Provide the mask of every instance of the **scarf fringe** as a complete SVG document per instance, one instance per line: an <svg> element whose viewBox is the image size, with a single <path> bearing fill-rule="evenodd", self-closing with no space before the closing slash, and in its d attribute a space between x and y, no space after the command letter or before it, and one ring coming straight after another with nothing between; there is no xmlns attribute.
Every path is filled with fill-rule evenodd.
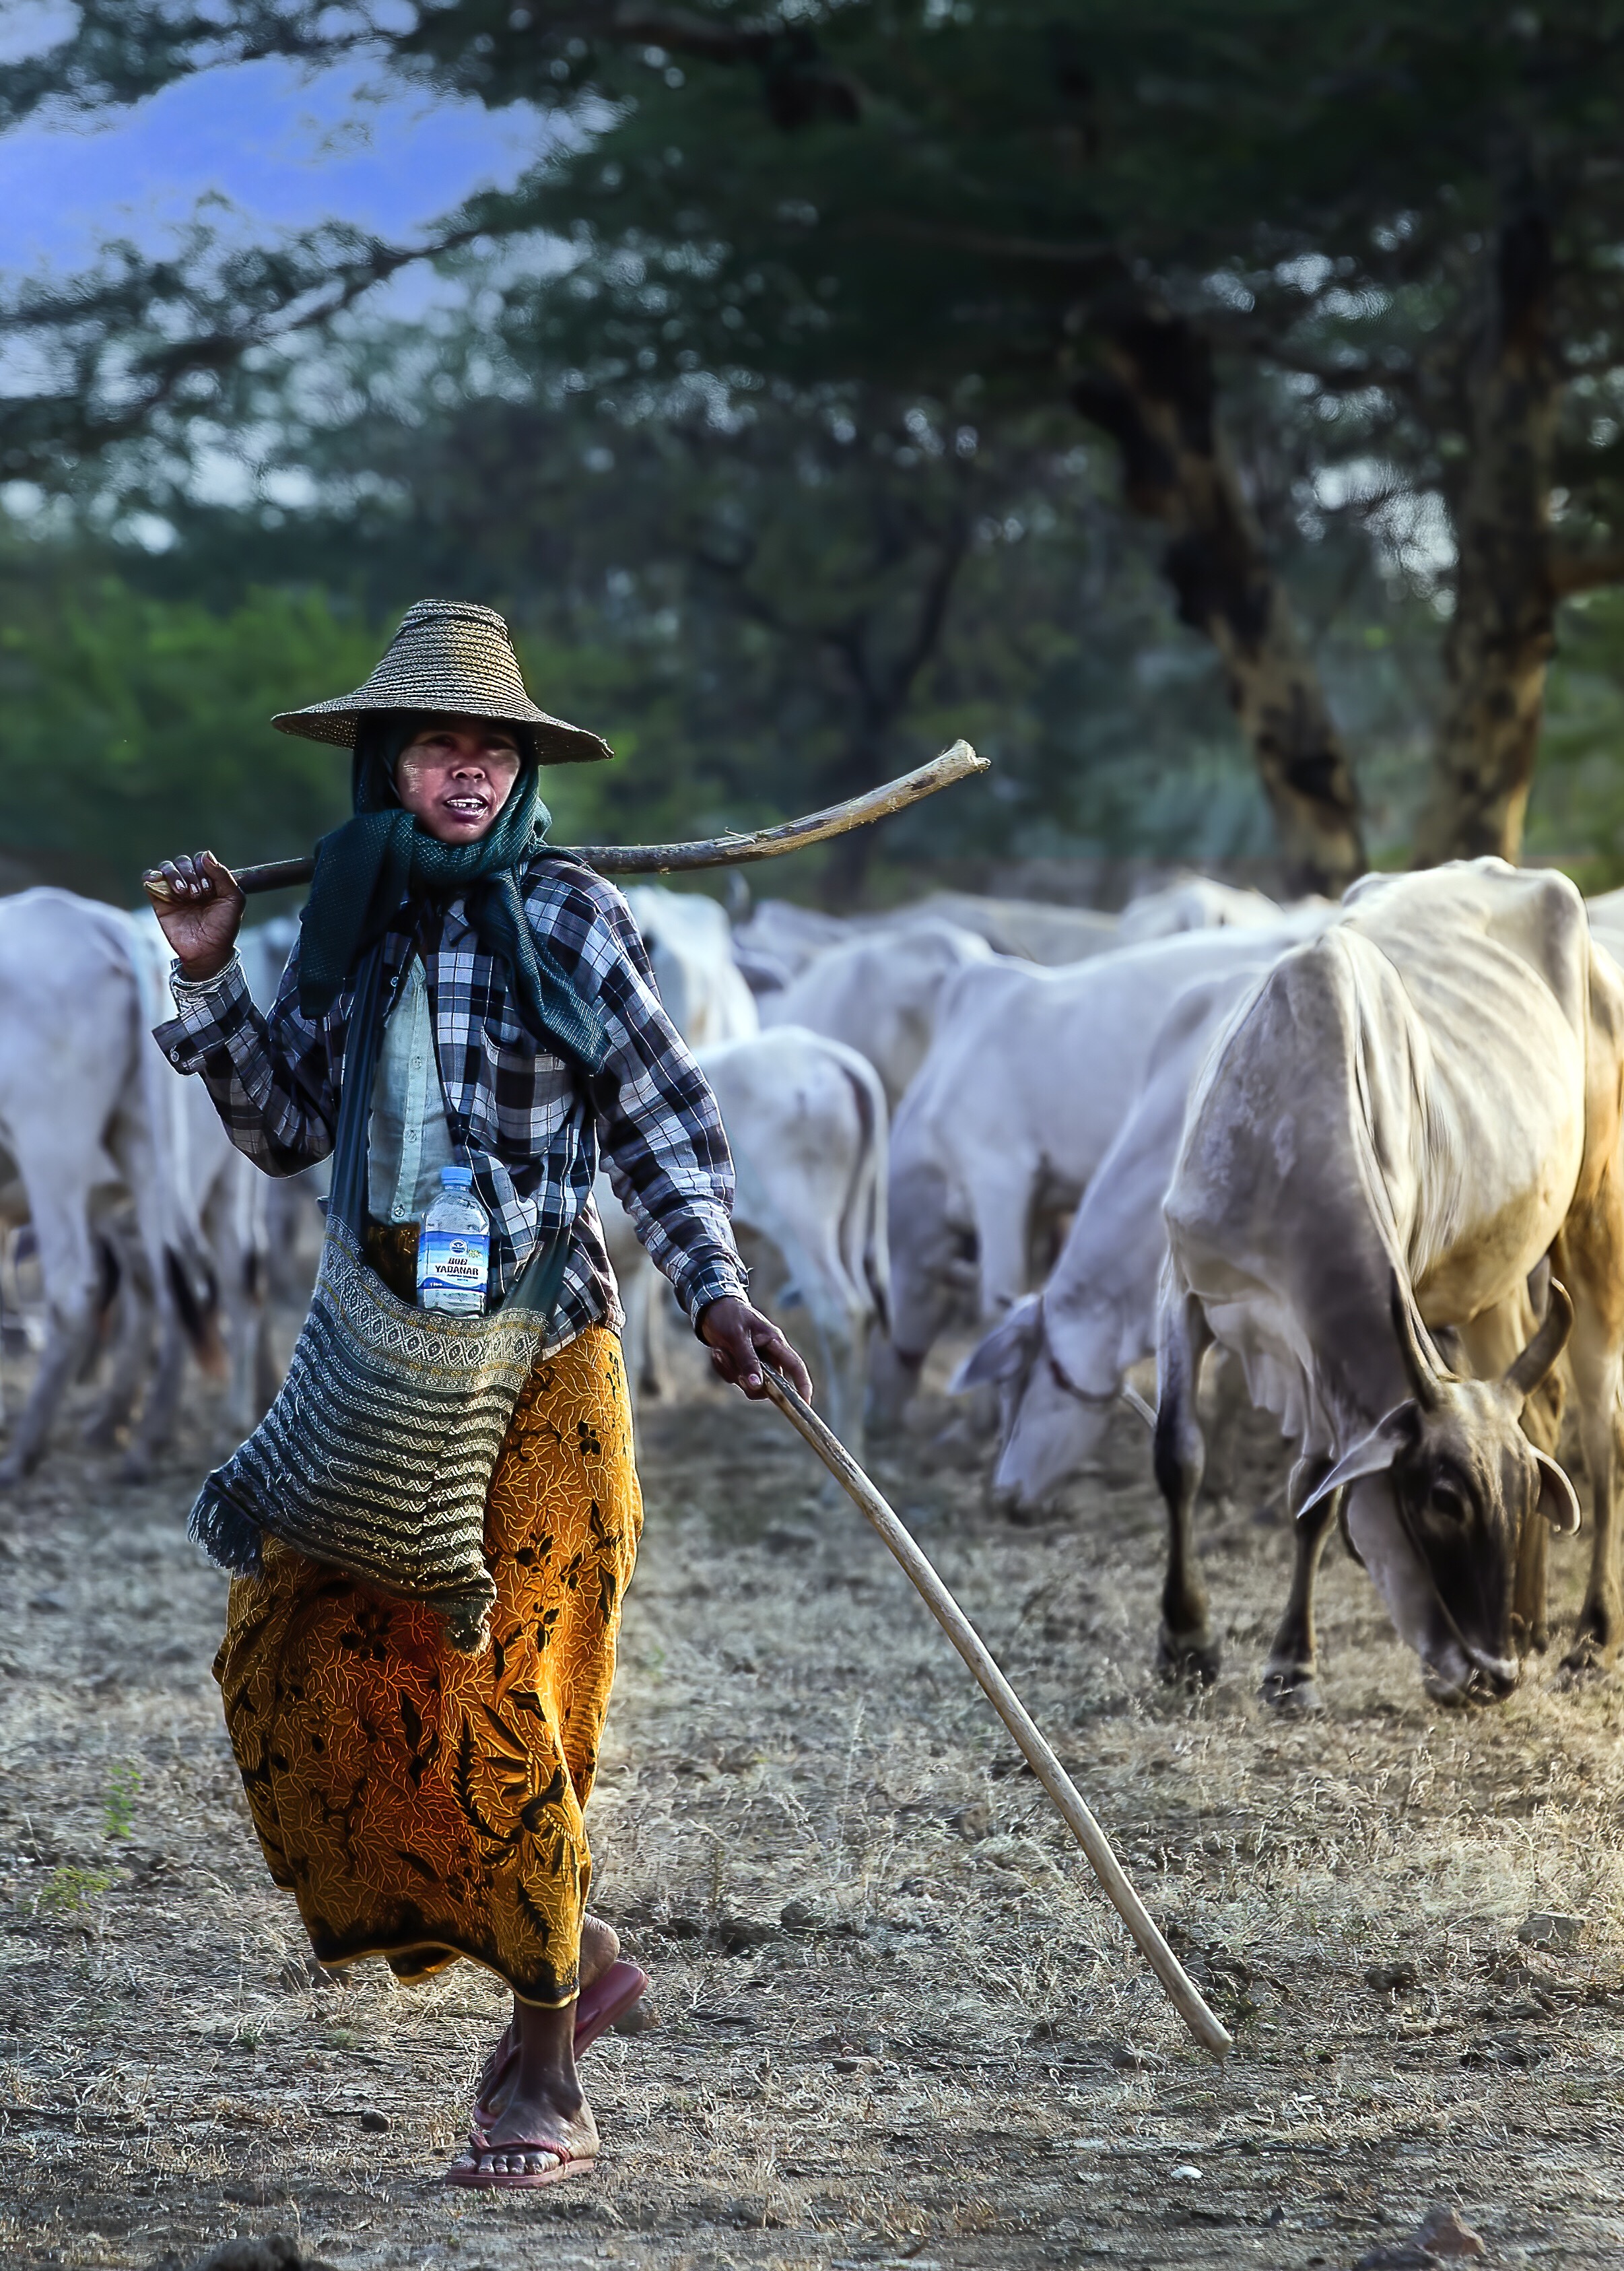
<svg viewBox="0 0 1624 2271"><path fill-rule="evenodd" d="M234 1575L256 1576L263 1572L263 1532L259 1521L220 1487L215 1473L206 1478L191 1508L188 1524L188 1538L200 1547L213 1565Z"/></svg>

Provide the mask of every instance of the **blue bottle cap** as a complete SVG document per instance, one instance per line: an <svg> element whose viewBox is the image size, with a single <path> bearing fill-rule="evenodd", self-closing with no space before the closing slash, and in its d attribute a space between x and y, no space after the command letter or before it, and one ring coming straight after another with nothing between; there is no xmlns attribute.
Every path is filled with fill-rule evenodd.
<svg viewBox="0 0 1624 2271"><path fill-rule="evenodd" d="M465 1165L448 1165L441 1168L441 1180L442 1188L471 1188L473 1178L472 1170Z"/></svg>

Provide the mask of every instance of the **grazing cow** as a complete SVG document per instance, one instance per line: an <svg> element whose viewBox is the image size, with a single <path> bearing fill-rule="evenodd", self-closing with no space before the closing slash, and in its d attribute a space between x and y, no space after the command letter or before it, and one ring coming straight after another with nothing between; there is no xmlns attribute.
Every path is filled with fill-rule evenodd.
<svg viewBox="0 0 1624 2271"><path fill-rule="evenodd" d="M960 969L991 959L991 951L979 936L942 921L923 921L910 927L857 936L818 956L783 990L761 1000L763 1026L796 1024L846 1044L868 1060L882 1080L889 1106L894 1111L923 1061L934 1033L938 1004L945 982Z"/></svg>
<svg viewBox="0 0 1624 2271"><path fill-rule="evenodd" d="M129 916L134 965L142 991L152 1109L159 1117L158 1140L180 1225L171 1237L178 1250L205 1255L208 1277L204 1303L211 1318L217 1302L226 1322L229 1385L226 1411L231 1426L245 1435L258 1423L277 1389L267 1316L270 1180L233 1145L203 1084L174 1072L149 1031L174 1014L167 982L174 955L150 909ZM160 1349L159 1378L173 1409L185 1351L174 1318L164 1322L170 1343ZM276 963L278 946L249 931L248 957ZM292 941L280 948L280 965L285 965ZM256 974L263 987L268 970Z"/></svg>
<svg viewBox="0 0 1624 2271"><path fill-rule="evenodd" d="M648 950L663 1005L683 1037L696 1049L753 1034L760 1027L754 997L735 962L728 919L720 903L699 894L673 892L656 886L633 886L625 896Z"/></svg>
<svg viewBox="0 0 1624 2271"><path fill-rule="evenodd" d="M773 974L774 984L787 984L820 954L851 939L858 927L846 920L784 900L768 899L758 902L747 919L733 932L733 945L742 968L758 967Z"/></svg>
<svg viewBox="0 0 1624 2271"><path fill-rule="evenodd" d="M1172 1001L1193 981L1256 962L1271 939L1278 950L1322 927L1328 916L1319 907L1283 920L1274 933L1221 929L1184 934L1055 971L1001 960L964 969L944 987L934 1042L898 1113L892 1146L891 1205L894 1375L876 1377L877 1399L894 1404L914 1381L963 1284L971 1247L981 1316L995 1321L1027 1290L1030 1227L1039 1209L1074 1207L1105 1156L1143 1083L1154 1039Z"/></svg>
<svg viewBox="0 0 1624 2271"><path fill-rule="evenodd" d="M114 1254L126 1287L144 1286L145 1307L127 1300L109 1396L90 1425L99 1436L124 1414L115 1407L138 1386L145 1317L157 1314L170 1366L150 1388L125 1465L131 1477L145 1473L170 1425L178 1381L181 1320L197 1327L206 1270L167 1143L162 1060L150 1042L130 919L112 908L57 889L41 888L0 901L0 1143L17 1167L32 1218L46 1308L46 1337L36 1375L0 1467L0 1485L12 1485L37 1463L63 1393L90 1358L107 1292L103 1252Z"/></svg>
<svg viewBox="0 0 1624 2271"><path fill-rule="evenodd" d="M1546 1526L1572 1531L1579 1508L1568 1478L1521 1426L1524 1407L1566 1342L1597 1525L1590 1583L1571 1663L1608 1657L1620 1641L1614 1453L1624 1326L1624 1183L1620 1163L1624 980L1591 942L1579 895L1563 877L1483 860L1354 886L1338 926L1278 961L1209 1059L1196 1089L1166 1205L1170 1257L1161 1313L1155 1466L1170 1520L1161 1655L1168 1671L1212 1676L1218 1654L1190 1530L1204 1454L1194 1396L1199 1357L1214 1337L1239 1358L1254 1405L1275 1413L1299 1451L1290 1491L1297 1540L1291 1594L1264 1672L1264 1694L1278 1703L1316 1704L1313 1586L1321 1546L1337 1515L1437 1699L1505 1694L1517 1679L1513 1614L1530 1630L1541 1623ZM1546 1317L1535 1330L1527 1281L1548 1255L1554 1273ZM1433 1335L1452 1328L1478 1377L1463 1378L1443 1362Z"/></svg>
<svg viewBox="0 0 1624 2271"><path fill-rule="evenodd" d="M1190 875L1161 889L1145 893L1130 902L1118 920L1121 942L1127 945L1191 930L1218 927L1265 927L1280 920L1281 906L1254 889L1230 886L1205 876Z"/></svg>
<svg viewBox="0 0 1624 2271"><path fill-rule="evenodd" d="M1175 999L1155 1039L1144 1085L1086 1191L1054 1270L1041 1292L1018 1302L966 1359L950 1385L955 1394L990 1382L999 1391L1001 1448L992 1480L996 1499L1013 1513L1040 1509L1094 1455L1119 1401L1130 1367L1155 1352L1159 1284L1168 1253L1163 1203L1181 1141L1192 1082L1219 1030L1270 967L1260 958L1188 988Z"/></svg>
<svg viewBox="0 0 1624 2271"><path fill-rule="evenodd" d="M871 920L875 929L907 928L921 922L946 922L980 936L995 953L1053 968L1070 966L1115 949L1121 942L1117 917L1098 912L1025 899L1006 900L945 890Z"/></svg>
<svg viewBox="0 0 1624 2271"><path fill-rule="evenodd" d="M803 1304L812 1329L814 1372L831 1425L854 1445L860 1441L864 1374L870 1329L886 1322L888 1295L886 1222L887 1118L883 1089L871 1065L855 1051L800 1027L784 1026L700 1053L701 1065L716 1094L736 1168L735 1226L762 1240L780 1255L788 1276L785 1295ZM659 1393L660 1289L611 1195L599 1208L627 1316L627 1370L641 1393Z"/></svg>
<svg viewBox="0 0 1624 2271"><path fill-rule="evenodd" d="M762 901L734 935L740 954L762 958L793 979L821 955L856 938L945 923L980 937L994 952L1051 967L1069 965L1113 949L1122 942L1116 915L1030 900L1005 900L964 893L938 892L884 913L842 919L781 901Z"/></svg>

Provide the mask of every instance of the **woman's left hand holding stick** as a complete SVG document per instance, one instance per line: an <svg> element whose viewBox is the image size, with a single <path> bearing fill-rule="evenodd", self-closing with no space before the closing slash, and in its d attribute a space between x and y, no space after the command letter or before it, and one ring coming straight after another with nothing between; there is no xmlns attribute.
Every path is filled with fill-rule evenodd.
<svg viewBox="0 0 1624 2271"><path fill-rule="evenodd" d="M143 881L161 929L181 964L182 977L197 983L218 975L232 959L247 902L232 873L206 849L193 855L182 855L144 874Z"/></svg>

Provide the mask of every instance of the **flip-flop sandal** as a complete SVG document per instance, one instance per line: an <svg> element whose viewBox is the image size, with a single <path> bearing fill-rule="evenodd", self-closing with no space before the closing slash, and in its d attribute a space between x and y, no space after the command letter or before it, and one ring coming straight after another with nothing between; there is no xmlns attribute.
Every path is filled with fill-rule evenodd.
<svg viewBox="0 0 1624 2271"><path fill-rule="evenodd" d="M643 1997L651 1984L649 1976L638 1966L626 1960L616 1960L578 1997L573 2050L576 2059Z"/></svg>
<svg viewBox="0 0 1624 2271"><path fill-rule="evenodd" d="M577 2059L648 1992L650 1977L637 1965L617 1959L577 1999L573 2051ZM473 2118L481 2127L488 2127L499 2114L490 2102L509 2073L518 2049L511 2021L487 2059L478 2081Z"/></svg>
<svg viewBox="0 0 1624 2271"><path fill-rule="evenodd" d="M468 2147L446 2171L442 2180L446 2185L471 2189L501 2190L538 2189L591 2170L596 2165L596 2156L575 2156L560 2140L513 2140L493 2145L482 2128L476 2125L471 2131ZM501 2170L480 2165L499 2156L511 2159L516 2156L549 2160L552 2165L541 2169Z"/></svg>
<svg viewBox="0 0 1624 2271"><path fill-rule="evenodd" d="M507 2077L515 2057L517 2047L514 2022L510 2020L502 2030L482 2067L477 2084L473 2118L479 2126L486 2129L497 2116L489 2101Z"/></svg>

